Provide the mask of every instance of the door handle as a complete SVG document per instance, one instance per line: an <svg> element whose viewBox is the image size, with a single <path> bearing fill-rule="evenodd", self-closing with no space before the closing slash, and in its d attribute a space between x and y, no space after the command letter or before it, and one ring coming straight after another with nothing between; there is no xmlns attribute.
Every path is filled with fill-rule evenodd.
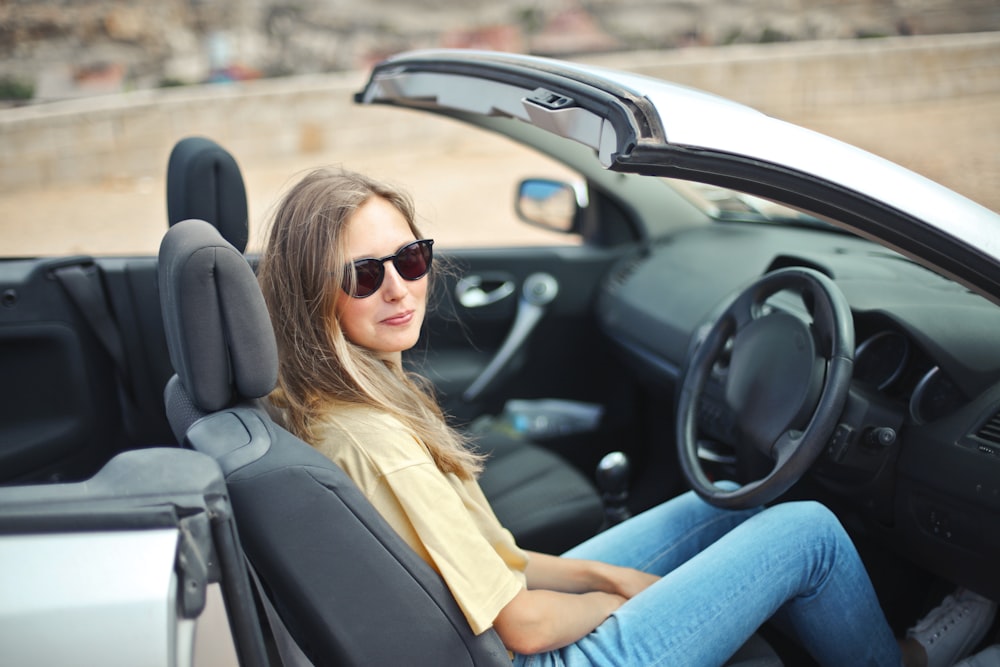
<svg viewBox="0 0 1000 667"><path fill-rule="evenodd" d="M482 307L496 303L513 294L516 289L512 280L490 280L478 275L465 276L457 282L455 289L456 298L463 307L470 308Z"/></svg>
<svg viewBox="0 0 1000 667"><path fill-rule="evenodd" d="M546 273L536 273L528 276L524 281L514 322L503 343L489 363L463 394L463 400L471 402L480 396L526 341L546 310L546 306L558 295L558 283L554 277Z"/></svg>

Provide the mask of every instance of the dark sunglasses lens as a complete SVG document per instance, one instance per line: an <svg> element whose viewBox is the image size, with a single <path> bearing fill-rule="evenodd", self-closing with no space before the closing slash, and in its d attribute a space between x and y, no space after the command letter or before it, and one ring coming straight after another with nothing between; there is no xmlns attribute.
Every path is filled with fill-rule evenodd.
<svg viewBox="0 0 1000 667"><path fill-rule="evenodd" d="M369 296L378 290L383 282L385 274L385 262L391 259L398 274L405 280L414 281L426 275L431 266L433 240L421 240L403 247L396 255L380 259L364 259L353 262L356 281L352 292L350 275L345 276L343 286L344 292L355 298L363 298Z"/></svg>
<svg viewBox="0 0 1000 667"><path fill-rule="evenodd" d="M422 241L408 246L398 253L394 260L394 266L401 277L407 280L417 280L426 274L430 266L432 254L431 245Z"/></svg>
<svg viewBox="0 0 1000 667"><path fill-rule="evenodd" d="M356 276L356 282L355 289L352 295L359 298L368 296L377 291L381 284L384 276L384 265L376 259L368 259L355 262L354 265Z"/></svg>

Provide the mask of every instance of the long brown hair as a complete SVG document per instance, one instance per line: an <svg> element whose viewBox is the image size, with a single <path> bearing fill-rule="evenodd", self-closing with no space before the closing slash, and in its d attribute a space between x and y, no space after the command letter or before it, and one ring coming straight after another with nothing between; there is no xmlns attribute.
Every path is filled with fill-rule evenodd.
<svg viewBox="0 0 1000 667"><path fill-rule="evenodd" d="M416 239L423 238L416 227L413 202L406 193L356 172L323 167L309 173L285 194L271 219L268 240L259 265L258 276L273 323L279 351L279 382L270 399L283 413L285 424L292 432L310 443L314 438L313 430L326 412L339 403L367 405L395 416L426 445L439 469L469 480L482 469L481 458L467 448L464 438L447 424L426 380L378 357L374 352L348 341L342 330L335 305L348 262L345 228L353 213L372 197L381 197L402 213Z"/></svg>

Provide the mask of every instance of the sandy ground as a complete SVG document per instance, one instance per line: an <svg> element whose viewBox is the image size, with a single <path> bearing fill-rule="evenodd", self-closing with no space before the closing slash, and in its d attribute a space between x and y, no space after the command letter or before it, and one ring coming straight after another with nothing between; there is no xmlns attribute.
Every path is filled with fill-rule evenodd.
<svg viewBox="0 0 1000 667"><path fill-rule="evenodd" d="M315 153L296 158L255 163L238 159L246 182L251 230L250 247L259 245L268 213L281 194L303 172L319 165L341 165L399 184L414 196L423 232L447 246L480 246L498 243L535 244L566 239L562 236L531 227L516 220L512 208L517 178L539 175L557 177L569 173L553 162L510 142L479 131L439 152L430 147L402 147L391 152ZM119 255L155 253L167 224L165 178L146 178L89 186L79 185L46 190L0 193L0 256L64 255L68 254ZM168 158L163 155L164 173Z"/></svg>
<svg viewBox="0 0 1000 667"><path fill-rule="evenodd" d="M516 179L526 176L558 176L565 172L530 152L492 135L479 134L439 150L428 147L412 147L375 155L367 153L327 155L317 154L263 163L240 162L246 179L251 219L251 246L260 242L260 229L272 204L297 173L319 164L338 163L398 182L414 194L423 219L424 232L445 246L543 243L566 239L530 227L514 219L511 205ZM940 182L994 210L1000 209L1000 95L891 107L834 110L820 115L786 119L862 147ZM161 177L141 180L0 194L0 256L23 256L75 254L112 255L155 252L166 225L165 184Z"/></svg>

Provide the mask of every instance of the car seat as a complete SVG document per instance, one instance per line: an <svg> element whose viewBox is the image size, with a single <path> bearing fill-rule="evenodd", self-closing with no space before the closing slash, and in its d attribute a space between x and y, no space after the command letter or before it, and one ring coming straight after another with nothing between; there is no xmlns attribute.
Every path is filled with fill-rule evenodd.
<svg viewBox="0 0 1000 667"><path fill-rule="evenodd" d="M253 271L241 253L203 221L189 219L170 228L162 241L159 258L159 285L168 347L176 372L165 390L168 418L186 445L216 458L224 474L242 547L261 581L264 601L272 603L279 621L271 647L282 647L280 624L285 626L294 643L314 664L510 665L508 654L494 631L475 636L441 578L397 536L351 481L335 464L273 422L258 400L274 387L277 371L276 347L266 308Z"/></svg>
<svg viewBox="0 0 1000 667"><path fill-rule="evenodd" d="M558 454L531 442L491 433L481 437L480 448L489 456L480 483L497 516L524 548L549 553L561 553L590 537L600 530L604 521L604 509L600 496L588 479ZM247 197L240 169L232 155L216 142L203 137L187 137L174 146L169 159L167 177L168 218L171 225L189 218L201 219L216 227L223 238L240 252L245 252L248 239Z"/></svg>

